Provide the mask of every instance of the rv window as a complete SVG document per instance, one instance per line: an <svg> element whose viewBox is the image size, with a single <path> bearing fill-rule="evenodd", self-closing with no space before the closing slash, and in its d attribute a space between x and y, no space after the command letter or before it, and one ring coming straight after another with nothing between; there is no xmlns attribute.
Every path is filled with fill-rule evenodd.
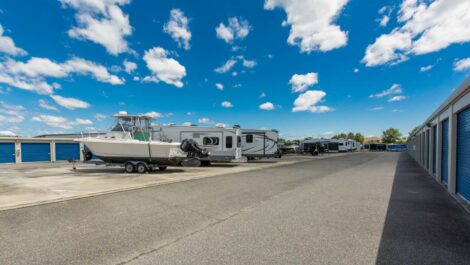
<svg viewBox="0 0 470 265"><path fill-rule="evenodd" d="M217 137L204 137L203 140L203 145L219 145L219 138Z"/></svg>
<svg viewBox="0 0 470 265"><path fill-rule="evenodd" d="M237 136L237 146L238 148L241 147L241 136Z"/></svg>
<svg viewBox="0 0 470 265"><path fill-rule="evenodd" d="M343 143L340 143L337 145L342 146L343 146Z"/></svg>
<svg viewBox="0 0 470 265"><path fill-rule="evenodd" d="M249 143L253 143L253 135L249 134L251 135L246 135L246 142Z"/></svg>
<svg viewBox="0 0 470 265"><path fill-rule="evenodd" d="M233 137L231 136L226 136L226 148L232 148L233 146Z"/></svg>

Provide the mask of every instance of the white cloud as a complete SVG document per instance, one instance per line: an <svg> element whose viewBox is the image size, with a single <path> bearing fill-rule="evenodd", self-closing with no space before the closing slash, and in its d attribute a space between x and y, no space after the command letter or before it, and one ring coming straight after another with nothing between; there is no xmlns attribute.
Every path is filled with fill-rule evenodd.
<svg viewBox="0 0 470 265"><path fill-rule="evenodd" d="M403 110L399 109L393 109L392 112L397 113L405 112Z"/></svg>
<svg viewBox="0 0 470 265"><path fill-rule="evenodd" d="M243 59L243 66L248 68L252 68L256 66L256 64L257 64L255 60L249 60Z"/></svg>
<svg viewBox="0 0 470 265"><path fill-rule="evenodd" d="M13 132L8 130L3 130L1 131L0 132L0 136L8 137L12 137L16 136L16 133Z"/></svg>
<svg viewBox="0 0 470 265"><path fill-rule="evenodd" d="M377 111L382 110L385 108L383 107L374 107L368 110L373 111Z"/></svg>
<svg viewBox="0 0 470 265"><path fill-rule="evenodd" d="M356 67L353 71L355 72L353 73L359 73L359 69L357 68Z"/></svg>
<svg viewBox="0 0 470 265"><path fill-rule="evenodd" d="M191 116L195 114L195 112L187 112L186 114L189 116Z"/></svg>
<svg viewBox="0 0 470 265"><path fill-rule="evenodd" d="M222 107L227 108L232 108L233 106L233 104L231 102L227 101L223 101L221 104Z"/></svg>
<svg viewBox="0 0 470 265"><path fill-rule="evenodd" d="M198 123L203 124L210 124L214 123L213 121L206 117L205 117L198 119Z"/></svg>
<svg viewBox="0 0 470 265"><path fill-rule="evenodd" d="M313 72L305 74L294 74L291 78L289 82L292 86L292 92L301 92L305 91L308 87L312 86L318 83L318 74Z"/></svg>
<svg viewBox="0 0 470 265"><path fill-rule="evenodd" d="M383 19L380 19L379 25L383 27L386 27L389 21L390 21L390 17L387 15L385 15L381 18Z"/></svg>
<svg viewBox="0 0 470 265"><path fill-rule="evenodd" d="M401 95L399 96L394 96L389 99L388 98L388 102L394 102L401 101L407 98L405 96L401 96Z"/></svg>
<svg viewBox="0 0 470 265"><path fill-rule="evenodd" d="M236 39L243 39L248 36L249 33L251 29L251 27L247 20L245 20L241 18L240 19L236 17L231 17L228 21L228 26L221 22L217 28L214 30L216 30L216 34L218 38L223 40L227 43L231 43Z"/></svg>
<svg viewBox="0 0 470 265"><path fill-rule="evenodd" d="M46 82L45 78L64 78L69 76L74 73L84 75L90 75L98 81L117 85L124 84L125 80L109 73L107 69L103 66L81 58L75 57L63 63L58 63L46 58L31 57L27 62L23 62L7 59L0 63L0 82L22 89L36 92L40 94L52 94L54 89L60 89L60 84L56 83L50 84Z"/></svg>
<svg viewBox="0 0 470 265"><path fill-rule="evenodd" d="M379 36L374 43L368 46L362 62L369 66L375 66L385 64L396 64L408 59L409 56L425 54L435 52L448 47L453 44L470 42L470 11L470 1L454 0L438 0L432 1L404 0L401 5L398 14L398 21L401 25L392 30L390 33Z"/></svg>
<svg viewBox="0 0 470 265"><path fill-rule="evenodd" d="M71 110L79 108L85 109L90 107L90 104L81 100L74 98L68 98L57 95L51 95L51 98L59 105L63 107Z"/></svg>
<svg viewBox="0 0 470 265"><path fill-rule="evenodd" d="M215 127L216 126L217 127L224 128L228 127L227 124L223 123L216 123Z"/></svg>
<svg viewBox="0 0 470 265"><path fill-rule="evenodd" d="M397 94L401 94L403 91L400 85L396 84L393 84L390 88L379 93L375 94L372 94L368 97L373 98L382 98L389 95Z"/></svg>
<svg viewBox="0 0 470 265"><path fill-rule="evenodd" d="M225 62L224 65L221 66L215 69L214 71L218 73L225 73L231 70L237 62L238 61L233 58L231 58Z"/></svg>
<svg viewBox="0 0 470 265"><path fill-rule="evenodd" d="M382 15L383 15L381 19L379 19L379 25L383 27L387 26L390 20L390 16L392 11L392 8L388 6L385 6L381 8L378 13Z"/></svg>
<svg viewBox="0 0 470 265"><path fill-rule="evenodd" d="M297 45L300 49L300 51L309 53L313 51L329 51L347 45L347 32L344 31L337 25L333 23L349 0L312 0L308 1L300 0L265 0L264 8L271 11L277 7L283 8L287 15L287 20L283 22L284 26L291 25L290 33L287 41L291 45Z"/></svg>
<svg viewBox="0 0 470 265"><path fill-rule="evenodd" d="M57 116L40 114L41 115L34 116L31 120L38 122L43 123L51 127L65 129L71 129L75 127L76 126L93 124L93 122L87 119L83 119L77 118L75 120L71 121L66 118L61 116Z"/></svg>
<svg viewBox="0 0 470 265"><path fill-rule="evenodd" d="M259 97L260 98L265 98L267 96L265 92L262 92Z"/></svg>
<svg viewBox="0 0 470 265"><path fill-rule="evenodd" d="M84 75L90 75L94 77L98 81L108 83L114 85L120 85L125 83L125 80L109 73L107 69L103 66L87 60L80 58L76 57L65 62L64 66L67 71L72 73L76 73Z"/></svg>
<svg viewBox="0 0 470 265"><path fill-rule="evenodd" d="M470 69L470 57L466 58L459 60L454 63L454 70L457 71L464 71L468 69Z"/></svg>
<svg viewBox="0 0 470 265"><path fill-rule="evenodd" d="M24 121L25 112L25 108L23 106L19 105L14 105L8 104L2 101L0 101L0 123L19 123L23 121Z"/></svg>
<svg viewBox="0 0 470 265"><path fill-rule="evenodd" d="M41 98L38 102L40 107L47 110L58 111L58 109L54 106L51 105L46 101L42 99Z"/></svg>
<svg viewBox="0 0 470 265"><path fill-rule="evenodd" d="M153 119L160 118L164 117L162 116L164 115L158 112L153 111L149 112L148 112L143 115L149 116Z"/></svg>
<svg viewBox="0 0 470 265"><path fill-rule="evenodd" d="M215 85L218 90L223 90L224 88L223 84L219 83L216 83Z"/></svg>
<svg viewBox="0 0 470 265"><path fill-rule="evenodd" d="M87 119L76 118L74 122L74 124L79 125L89 125L94 123L91 120Z"/></svg>
<svg viewBox="0 0 470 265"><path fill-rule="evenodd" d="M322 113L331 111L335 110L333 108L326 106L318 106L317 104L321 102L321 101L326 95L327 94L323 91L317 90L309 90L304 93L299 95L297 99L294 102L294 108L293 106L292 112L308 111L315 113Z"/></svg>
<svg viewBox="0 0 470 265"><path fill-rule="evenodd" d="M168 84L173 85L179 88L183 87L182 79L186 76L186 68L182 65L176 60L172 58L168 58L169 53L164 49L160 47L154 47L154 48L147 50L143 58L147 65L148 69L152 72L152 76L148 76L144 78L144 81L157 82L162 81Z"/></svg>
<svg viewBox="0 0 470 265"><path fill-rule="evenodd" d="M69 6L77 11L75 16L78 26L71 28L68 32L69 37L81 40L86 39L101 45L105 47L108 52L113 55L117 55L121 53L130 51L125 37L132 34L132 28L129 22L129 16L124 14L120 7L122 5L129 4L131 0L106 0L102 1L92 0L59 0L64 7Z"/></svg>
<svg viewBox="0 0 470 265"><path fill-rule="evenodd" d="M420 72L424 72L428 71L432 69L434 65L430 65L426 66L420 67Z"/></svg>
<svg viewBox="0 0 470 265"><path fill-rule="evenodd" d="M191 48L189 42L192 36L189 27L189 20L180 9L172 9L170 13L170 19L164 26L164 31L170 35L173 39L173 40L177 42L179 47L182 47L187 50Z"/></svg>
<svg viewBox="0 0 470 265"><path fill-rule="evenodd" d="M126 73L130 74L136 70L137 68L137 64L133 62L125 60L124 59L123 66L124 64L124 69Z"/></svg>
<svg viewBox="0 0 470 265"><path fill-rule="evenodd" d="M16 46L12 38L3 35L4 33L4 29L1 24L0 27L0 52L8 54L14 56L22 56L27 54L28 53L24 50Z"/></svg>
<svg viewBox="0 0 470 265"><path fill-rule="evenodd" d="M99 113L96 113L98 114L94 114L96 115L94 116L96 120L101 121L102 121L107 118L107 116L103 114Z"/></svg>
<svg viewBox="0 0 470 265"><path fill-rule="evenodd" d="M260 105L259 104L259 109L264 110L274 110L275 108L275 106L270 102L266 102L264 103Z"/></svg>

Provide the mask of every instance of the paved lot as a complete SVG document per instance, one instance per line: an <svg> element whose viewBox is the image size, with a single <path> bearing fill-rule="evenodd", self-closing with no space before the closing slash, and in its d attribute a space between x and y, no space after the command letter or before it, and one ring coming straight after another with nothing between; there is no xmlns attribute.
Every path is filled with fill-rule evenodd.
<svg viewBox="0 0 470 265"><path fill-rule="evenodd" d="M147 188L0 212L0 260L5 264L396 264L468 264L470 257L470 216L405 154L391 153L359 153L322 160L312 160L295 164L206 178Z"/></svg>
<svg viewBox="0 0 470 265"><path fill-rule="evenodd" d="M72 165L68 163L38 163L14 165L0 165L0 210L2 210L79 198L95 195L177 182L200 178L211 177L225 174L243 172L281 165L285 165L313 159L322 159L342 155L333 153L315 157L309 156L286 156L281 159L269 159L253 161L246 163L215 164L210 167L191 168L177 167L170 167L165 171L159 171L146 174L125 174L122 167L110 167L87 164L77 164L77 170L72 170Z"/></svg>

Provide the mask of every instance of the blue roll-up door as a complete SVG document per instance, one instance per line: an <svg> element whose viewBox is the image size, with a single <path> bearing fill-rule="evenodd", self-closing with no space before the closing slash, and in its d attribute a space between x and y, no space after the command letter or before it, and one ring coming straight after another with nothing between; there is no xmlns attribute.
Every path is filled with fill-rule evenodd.
<svg viewBox="0 0 470 265"><path fill-rule="evenodd" d="M56 143L56 159L57 161L73 159L75 160L79 160L80 158L80 145L77 143Z"/></svg>
<svg viewBox="0 0 470 265"><path fill-rule="evenodd" d="M437 164L437 149L438 145L437 138L437 127L436 125L432 127L433 141L433 153L432 158L433 164L433 168L432 170L434 176L436 174Z"/></svg>
<svg viewBox="0 0 470 265"><path fill-rule="evenodd" d="M458 194L470 202L470 108L458 113L457 144L457 164L456 189Z"/></svg>
<svg viewBox="0 0 470 265"><path fill-rule="evenodd" d="M15 163L15 143L0 143L0 163Z"/></svg>
<svg viewBox="0 0 470 265"><path fill-rule="evenodd" d="M449 142L449 122L450 121L446 120L442 122L442 135L441 142L442 140L441 161L441 176L442 182L447 184L448 182L448 162Z"/></svg>
<svg viewBox="0 0 470 265"><path fill-rule="evenodd" d="M425 148L426 154L426 162L425 160L426 164L426 169L430 170L429 169L429 156L430 148L429 150L430 144L430 140L429 142L430 138L429 135L430 131L428 130L427 129L425 136L426 134L426 150Z"/></svg>
<svg viewBox="0 0 470 265"><path fill-rule="evenodd" d="M48 143L22 143L21 146L21 152L22 162L39 162L50 161L50 144Z"/></svg>

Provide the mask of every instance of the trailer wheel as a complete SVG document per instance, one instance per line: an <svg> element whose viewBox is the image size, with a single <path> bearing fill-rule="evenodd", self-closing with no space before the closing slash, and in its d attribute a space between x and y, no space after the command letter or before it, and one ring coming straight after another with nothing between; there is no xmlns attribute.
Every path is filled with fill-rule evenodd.
<svg viewBox="0 0 470 265"><path fill-rule="evenodd" d="M141 163L138 163L136 166L136 171L141 174L145 173L146 171L147 173L147 168L145 164Z"/></svg>
<svg viewBox="0 0 470 265"><path fill-rule="evenodd" d="M157 168L161 171L163 171L167 169L167 167L165 166L161 166Z"/></svg>
<svg viewBox="0 0 470 265"><path fill-rule="evenodd" d="M129 162L128 161L125 165L125 172L128 173L133 173L135 170L135 168L133 164Z"/></svg>

